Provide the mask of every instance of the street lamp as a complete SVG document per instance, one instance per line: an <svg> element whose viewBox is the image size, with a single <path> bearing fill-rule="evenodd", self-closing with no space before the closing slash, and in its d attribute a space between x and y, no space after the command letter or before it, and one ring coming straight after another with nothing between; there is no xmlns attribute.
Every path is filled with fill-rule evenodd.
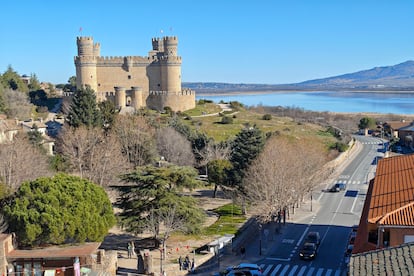
<svg viewBox="0 0 414 276"><path fill-rule="evenodd" d="M310 192L310 210L312 213L312 203L313 199L312 194L312 189Z"/></svg>
<svg viewBox="0 0 414 276"><path fill-rule="evenodd" d="M262 232L261 234L262 226L260 222L259 225L259 233L260 231L259 238L259 254L261 257L262 253Z"/></svg>

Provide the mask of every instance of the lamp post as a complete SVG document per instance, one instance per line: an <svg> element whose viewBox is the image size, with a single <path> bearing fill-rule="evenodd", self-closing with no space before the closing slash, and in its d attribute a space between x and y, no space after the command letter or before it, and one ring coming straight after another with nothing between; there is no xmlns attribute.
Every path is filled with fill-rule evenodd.
<svg viewBox="0 0 414 276"><path fill-rule="evenodd" d="M259 233L260 231L259 236L259 256L263 255L262 254L262 226L260 222L259 225Z"/></svg>
<svg viewBox="0 0 414 276"><path fill-rule="evenodd" d="M310 192L310 210L312 213L312 203L313 199L312 194L312 189Z"/></svg>

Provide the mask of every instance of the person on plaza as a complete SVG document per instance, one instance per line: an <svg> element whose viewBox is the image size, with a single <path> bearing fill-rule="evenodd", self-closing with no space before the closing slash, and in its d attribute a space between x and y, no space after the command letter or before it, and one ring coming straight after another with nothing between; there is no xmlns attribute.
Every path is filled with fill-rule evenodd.
<svg viewBox="0 0 414 276"><path fill-rule="evenodd" d="M188 255L185 257L186 269L187 270L189 271L191 267L191 262Z"/></svg>
<svg viewBox="0 0 414 276"><path fill-rule="evenodd" d="M194 273L195 265L195 260L193 257L191 264L191 273Z"/></svg>
<svg viewBox="0 0 414 276"><path fill-rule="evenodd" d="M132 256L132 246L131 242L128 242L127 251L128 249L128 258L130 259Z"/></svg>
<svg viewBox="0 0 414 276"><path fill-rule="evenodd" d="M179 270L182 270L183 266L183 263L182 258L183 257L179 256L178 261L179 266Z"/></svg>

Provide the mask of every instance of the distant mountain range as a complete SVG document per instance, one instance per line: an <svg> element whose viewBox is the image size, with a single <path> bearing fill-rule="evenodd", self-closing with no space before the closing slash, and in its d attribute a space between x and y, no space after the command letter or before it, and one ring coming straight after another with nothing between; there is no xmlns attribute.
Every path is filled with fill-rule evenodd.
<svg viewBox="0 0 414 276"><path fill-rule="evenodd" d="M199 93L241 92L246 91L254 91L303 90L334 90L367 91L414 91L414 61L407 61L405 62L391 66L377 67L370 69L327 78L304 81L304 82L289 84L276 84L272 85L266 84L241 84L202 82L184 82L181 86L193 89Z"/></svg>

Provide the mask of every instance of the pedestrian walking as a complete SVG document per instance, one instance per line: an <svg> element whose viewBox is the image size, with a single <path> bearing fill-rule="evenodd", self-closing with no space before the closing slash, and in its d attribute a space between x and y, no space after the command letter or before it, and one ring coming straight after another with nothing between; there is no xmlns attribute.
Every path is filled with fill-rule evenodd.
<svg viewBox="0 0 414 276"><path fill-rule="evenodd" d="M193 257L191 264L191 273L194 273L195 265L195 260Z"/></svg>

